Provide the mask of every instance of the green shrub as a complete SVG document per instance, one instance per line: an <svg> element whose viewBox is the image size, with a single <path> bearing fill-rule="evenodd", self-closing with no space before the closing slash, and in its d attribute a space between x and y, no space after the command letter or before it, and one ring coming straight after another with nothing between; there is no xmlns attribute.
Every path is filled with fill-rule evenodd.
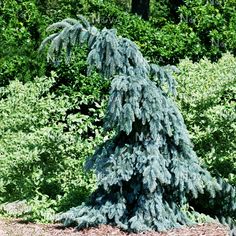
<svg viewBox="0 0 236 236"><path fill-rule="evenodd" d="M236 112L236 58L229 54L225 54L217 63L212 63L206 59L201 60L199 63L194 63L188 59L180 61L179 68L181 72L177 77L179 85L178 90L178 101L187 126L190 133L198 155L207 166L211 173L222 176L230 182L236 185L236 141Z"/></svg>
<svg viewBox="0 0 236 236"><path fill-rule="evenodd" d="M41 35L40 30L45 23L45 20L40 13L37 7L35 0L25 0L20 2L15 0L11 1L3 0L0 6L0 39L1 43L0 48L0 86L3 86L9 83L9 81L16 78L25 82L31 80L36 76L42 75L44 72L44 64L42 59L38 56L37 49L41 40Z"/></svg>
<svg viewBox="0 0 236 236"><path fill-rule="evenodd" d="M93 24L101 28L105 27L110 28L116 28L119 33L130 39L138 44L142 52L152 61L162 64L177 64L179 60L188 57L195 61L199 61L204 56L214 61L221 57L221 54L228 50L235 54L235 41L236 33L235 20L236 4L232 1L223 1L219 4L214 4L210 2L216 3L218 1L200 1L196 0L192 1L187 1L178 9L178 19L174 21L170 11L169 1L162 0L161 2L151 4L152 15L149 22L144 21L140 18L124 11L115 5L110 1L104 1L104 3L98 3L98 1L91 1L88 6L88 10L84 12Z"/></svg>
<svg viewBox="0 0 236 236"><path fill-rule="evenodd" d="M15 0L9 1L3 0L0 5L0 39L1 43L0 48L0 87L8 84L10 80L17 79L24 82L32 80L36 76L41 76L45 74L50 73L51 67L45 67L45 63L37 53L38 46L45 34L46 25L64 18L69 17L75 18L80 14L87 16L90 21L99 28L116 28L119 34L123 35L128 38L137 43L143 53L152 61L163 65L168 64L177 64L179 60L188 57L195 61L199 61L204 55L214 61L221 56L221 53L227 50L235 54L236 52L236 10L235 12L236 5L233 0L221 1L200 1L196 0L192 1L185 1L184 5L180 7L177 13L179 16L179 21L173 20L170 9L170 4L168 0L155 1L151 1L151 17L149 22L144 21L138 17L129 13L129 3L120 0L106 1L92 0L88 1L82 0L77 1L73 0L63 1L64 0L50 1L46 0L42 1L30 0L17 1ZM217 2L221 4L212 4Z"/></svg>
<svg viewBox="0 0 236 236"><path fill-rule="evenodd" d="M199 40L191 29L187 27L187 24L176 25L167 23L161 28L154 27L151 23L143 20L139 17L128 13L122 10L112 3L99 4L92 0L88 6L88 10L83 14L95 25L99 28L116 28L119 34L123 35L133 41L139 46L141 51L145 54L147 58L154 62L158 62L161 64L168 64L166 63L176 64L179 58L184 58L185 56L194 57L199 57L201 49L199 44Z"/></svg>
<svg viewBox="0 0 236 236"><path fill-rule="evenodd" d="M230 51L235 53L235 46L236 26L235 22L236 12L236 2L231 0L223 1L225 0L216 0L212 1L200 0L186 0L184 5L180 7L179 11L180 21L187 23L200 40L203 48L203 55L214 61L220 58L223 52Z"/></svg>
<svg viewBox="0 0 236 236"><path fill-rule="evenodd" d="M81 90L79 90L70 97L64 94L56 95L55 88L57 78L54 74L51 78L38 78L34 81L23 84L18 81L12 81L9 85L1 89L0 96L0 176L0 202L12 201L25 199L34 203L34 208L38 210L37 201L40 207L44 205L39 203L48 199L47 204L51 202L54 210L58 211L69 207L72 203L76 205L85 199L93 188L95 181L92 174L84 173L83 166L84 159L92 154L95 146L102 141L101 132L101 126L105 102L103 94L96 98L85 93L85 85L81 83ZM40 212L33 212L34 217L40 217ZM96 92L96 85L92 84L93 87ZM96 81L94 75L92 80ZM87 89L91 89L88 85ZM85 108L88 113L85 113Z"/></svg>

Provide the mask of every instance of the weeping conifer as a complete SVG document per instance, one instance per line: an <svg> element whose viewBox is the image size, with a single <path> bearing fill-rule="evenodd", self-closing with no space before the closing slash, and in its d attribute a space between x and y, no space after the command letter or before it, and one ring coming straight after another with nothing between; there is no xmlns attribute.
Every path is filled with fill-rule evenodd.
<svg viewBox="0 0 236 236"><path fill-rule="evenodd" d="M215 202L214 197L227 192L229 208L221 210L230 220L235 214L236 208L235 199L235 188L224 184L212 177L208 171L201 167L194 151L185 125L181 114L169 95L170 93L175 94L175 81L168 69L175 70L175 67L164 68L154 64L150 64L142 55L135 43L127 39L116 35L116 31L105 29L100 31L80 16L79 21L72 19L67 19L51 25L48 30L58 30L42 41L41 50L50 41L50 46L48 50L48 60L57 61L61 52L65 49L67 62L69 61L73 47L84 43L88 45L89 52L87 60L89 73L94 69L98 71L106 78L111 80L110 95L105 120L105 130L115 130L116 135L98 148L93 156L86 161L86 169L95 171L98 185L96 190L87 202L60 215L57 219L67 225L76 224L78 228L108 224L116 225L125 230L136 231L156 230L161 231L187 224L194 223L183 209L184 205L189 203L190 199L196 198L200 195L207 193L212 204Z"/></svg>

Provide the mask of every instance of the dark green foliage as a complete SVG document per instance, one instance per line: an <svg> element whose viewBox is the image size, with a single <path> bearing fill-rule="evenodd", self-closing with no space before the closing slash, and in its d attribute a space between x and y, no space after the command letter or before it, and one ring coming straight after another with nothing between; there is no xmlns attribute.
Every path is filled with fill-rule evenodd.
<svg viewBox="0 0 236 236"><path fill-rule="evenodd" d="M187 23L176 25L168 21L162 25L154 26L151 22L146 22L139 18L139 17L128 14L111 4L97 4L91 3L88 8L89 14L86 16L99 27L116 28L118 33L134 41L140 48L141 52L145 54L150 61L158 62L161 64L177 64L180 58L188 57L198 59L202 56L200 40L192 30L188 27Z"/></svg>
<svg viewBox="0 0 236 236"><path fill-rule="evenodd" d="M2 0L0 7L0 43L1 41L0 50L0 87L8 84L10 80L17 78L23 82L29 81L36 76L42 75L44 71L44 63L43 62L37 53L37 49L41 40L40 28L45 24L45 20L42 18L34 0L24 0L21 4L14 0L12 1Z"/></svg>
<svg viewBox="0 0 236 236"><path fill-rule="evenodd" d="M105 1L92 0L88 1L82 0L77 1L73 0L63 1L64 0L50 1L46 0L40 1L33 0L13 1L2 0L0 7L0 61L1 65L0 72L0 86L4 85L14 78L24 81L32 80L36 76L40 76L49 73L51 68L45 68L45 64L38 55L36 51L45 34L45 26L53 22L55 22L67 17L71 17L75 18L79 14L85 15L99 28L116 28L118 33L134 41L140 48L141 52L145 54L147 58L162 65L167 64L177 64L179 59L187 57L196 61L205 56L213 60L219 58L222 52L228 50L235 54L236 37L235 28L235 3L233 0L221 1L188 1L179 8L178 7L177 16L173 17L170 2L166 0L156 1L151 1L151 17L149 22L145 22L141 19L128 13L130 10L130 5L128 2L116 0L111 1L103 0Z"/></svg>
<svg viewBox="0 0 236 236"><path fill-rule="evenodd" d="M236 9L236 2L231 0L223 1L225 0L218 0L210 1L202 0L198 1L186 0L184 5L179 8L180 23L182 22L187 23L188 27L192 29L200 40L202 47L201 51L202 55L207 57L214 61L220 58L223 52L229 51L235 53L235 45L236 27L235 23Z"/></svg>
<svg viewBox="0 0 236 236"><path fill-rule="evenodd" d="M137 14L141 16L143 18L141 19L147 20L149 19L150 11L150 0L144 0L146 1L138 0L132 0L131 9L131 11L133 14Z"/></svg>
<svg viewBox="0 0 236 236"><path fill-rule="evenodd" d="M199 61L204 55L214 61L220 58L222 53L228 51L235 53L235 45L236 29L235 25L236 3L232 0L222 1L190 0L184 1L184 4L180 4L174 17L172 13L172 6L169 1L165 0L155 1L151 4L151 17L149 22L145 22L140 19L126 14L110 4L90 4L90 12L96 11L101 23L104 22L110 27L115 27L119 33L138 43L142 52L149 58L162 64L177 64L179 60L187 57L195 61Z"/></svg>
<svg viewBox="0 0 236 236"><path fill-rule="evenodd" d="M190 141L189 136L182 117L176 106L169 97L167 93L174 93L175 84L171 74L167 73L166 69L154 64L150 65L133 42L125 38L118 37L115 30L104 29L100 31L88 23L83 17L78 21L67 19L52 25L48 29L63 29L46 38L42 44L42 49L47 42L51 42L48 52L48 58L57 63L57 59L63 49L66 53L66 59L70 58L71 49L77 44L86 43L89 49L87 61L89 74L93 68L112 81L105 122L105 130L115 130L115 135L98 148L94 155L86 161L87 170L94 169L98 180L97 189L92 195L89 201L60 215L58 219L66 225L76 224L79 228L104 224L114 224L126 230L136 231L155 230L164 230L186 224L193 223L183 209L190 199L198 198L199 194L208 193L210 200L214 202L214 197L218 194L229 193L230 199L226 200L229 207L229 212L222 211L226 216L233 217L236 209L233 197L235 189L226 183L226 190L222 183L211 176L208 171L202 168L199 163ZM151 82L150 77L154 77L157 83Z"/></svg>
<svg viewBox="0 0 236 236"><path fill-rule="evenodd" d="M1 41L0 50L0 86L5 86L12 80L17 79L23 82L32 81L37 76L41 76L46 74L50 74L51 69L56 69L45 66L45 62L39 55L37 51L45 33L45 27L53 21L56 21L68 15L75 17L79 9L81 12L86 11L86 5L83 0L78 1L70 0L65 2L61 0L55 1L51 1L45 0L41 1L35 0L24 0L20 1L14 0L11 1L3 0L0 5L0 43Z"/></svg>

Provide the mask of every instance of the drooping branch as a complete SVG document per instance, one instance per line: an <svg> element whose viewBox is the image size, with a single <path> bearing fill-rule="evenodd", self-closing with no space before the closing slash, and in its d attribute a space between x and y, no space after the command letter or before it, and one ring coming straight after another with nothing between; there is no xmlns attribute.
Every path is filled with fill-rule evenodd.
<svg viewBox="0 0 236 236"><path fill-rule="evenodd" d="M151 77L156 81L160 88L164 88L166 84L169 89L165 92L176 95L176 91L175 89L176 83L175 79L171 76L171 71L178 71L174 66L166 68L155 64L149 64L140 51L135 43L126 38L116 36L116 31L112 29L104 29L100 31L95 27L90 25L88 21L81 16L79 20L70 19L66 19L60 22L55 23L48 27L46 31L53 32L42 43L39 50L41 51L45 48L47 44L50 44L47 54L47 59L55 63L58 63L59 57L63 50L66 52L66 61L69 62L73 48L82 44L87 44L89 51L87 60L88 64L88 74L90 74L94 68L98 71L107 78L112 78L116 75L120 75L139 76L147 79Z"/></svg>
<svg viewBox="0 0 236 236"><path fill-rule="evenodd" d="M66 225L75 223L79 228L104 224L115 224L124 229L134 231L157 230L164 230L186 224L192 223L190 217L182 208L189 202L189 198L196 198L203 193L207 192L212 200L222 189L222 184L201 166L192 145L181 113L167 93L175 93L175 80L167 70L177 70L173 67L161 67L157 65L148 63L139 50L136 44L125 38L117 36L115 30L104 29L100 31L88 23L86 19L82 18L78 21L68 19L52 25L48 30L63 29L59 32L52 34L42 43L42 49L49 42L51 42L48 53L48 58L56 61L62 49L66 50L68 59L74 46L84 43L88 45L89 51L87 59L89 74L94 69L112 81L105 121L105 128L116 131L114 137L107 141L97 149L95 153L86 163L86 167L95 171L98 182L98 188L92 195L89 201L60 215L58 219ZM230 199L235 193L235 188L230 188ZM230 207L236 205L234 200ZM235 207L229 215L235 212ZM151 77L155 82L151 81Z"/></svg>

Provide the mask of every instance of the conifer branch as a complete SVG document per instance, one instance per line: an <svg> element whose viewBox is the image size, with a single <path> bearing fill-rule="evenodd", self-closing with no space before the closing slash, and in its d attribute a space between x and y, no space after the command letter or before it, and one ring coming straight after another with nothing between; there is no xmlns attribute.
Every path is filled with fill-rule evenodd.
<svg viewBox="0 0 236 236"><path fill-rule="evenodd" d="M114 224L126 230L134 231L157 230L161 231L182 225L194 223L189 216L189 212L183 211L183 207L193 199L199 198L203 193L208 193L210 199L215 202L214 198L222 194L228 194L226 201L230 210L225 207L220 208L226 216L235 220L236 202L233 198L236 194L235 188L216 180L211 174L200 165L192 144L181 113L168 95L168 93L176 94L176 82L169 70L176 71L175 67L162 67L149 63L143 56L135 43L126 38L118 37L115 30L104 29L100 31L95 27L90 25L83 17L79 17L79 21L69 19L56 23L49 27L49 30L59 29L62 30L49 36L42 43L41 48L44 48L47 43L51 42L48 52L48 60L57 61L61 51L66 50L66 58L70 59L72 47L83 43L87 44L89 49L87 60L89 74L94 69L111 80L111 88L105 120L105 129L117 131L115 136L100 146L92 157L87 160L87 169L93 168L97 176L98 188L91 196L89 201L58 216L58 220L66 225L76 224L78 228L94 226L101 224ZM151 81L151 77L155 82Z"/></svg>

